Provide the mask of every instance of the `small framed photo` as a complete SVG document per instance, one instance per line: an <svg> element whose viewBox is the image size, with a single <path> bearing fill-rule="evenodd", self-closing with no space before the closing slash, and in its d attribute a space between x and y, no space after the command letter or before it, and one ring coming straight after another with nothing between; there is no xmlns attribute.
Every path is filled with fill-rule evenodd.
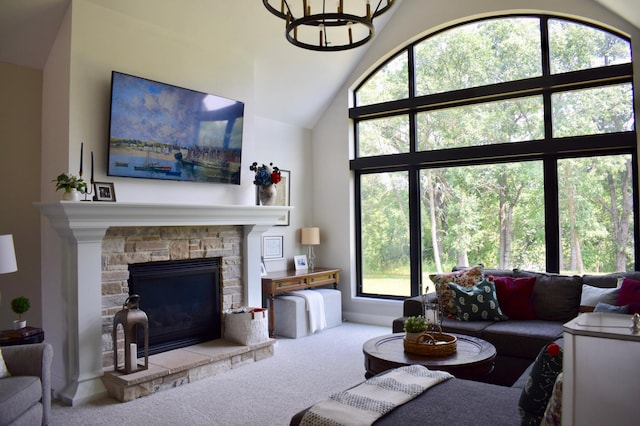
<svg viewBox="0 0 640 426"><path fill-rule="evenodd" d="M113 183L99 182L94 182L94 201L102 201L115 202L116 200L114 185Z"/></svg>
<svg viewBox="0 0 640 426"><path fill-rule="evenodd" d="M284 258L283 247L283 236L263 236L263 240L262 253L264 260L273 260L280 259Z"/></svg>
<svg viewBox="0 0 640 426"><path fill-rule="evenodd" d="M295 270L298 271L304 271L308 270L308 264L306 255L296 255L295 257L294 255L294 260Z"/></svg>

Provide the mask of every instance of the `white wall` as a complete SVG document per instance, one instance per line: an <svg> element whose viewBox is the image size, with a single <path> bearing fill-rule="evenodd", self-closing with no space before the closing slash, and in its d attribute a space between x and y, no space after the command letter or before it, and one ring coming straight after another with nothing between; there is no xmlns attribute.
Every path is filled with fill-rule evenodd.
<svg viewBox="0 0 640 426"><path fill-rule="evenodd" d="M550 0L541 0L534 2L524 0L498 0L475 2L464 0L448 0L445 8L442 2L431 1L405 0L399 6L392 19L377 37L355 70L348 78L339 95L327 110L313 131L313 218L328 234L316 253L321 263L343 269L340 286L343 291L343 308L346 319L391 326L392 319L402 315L402 302L355 297L355 274L353 210L353 189L347 161L352 158L352 132L348 119L349 91L376 66L407 43L445 26L475 17L514 12L553 13L582 18L612 27L631 35L632 40L640 40L640 31L616 15L610 13L600 5L590 0L565 0L561 2ZM633 57L640 58L640 43L636 42ZM640 87L640 73L636 73L635 87ZM636 90L636 111L640 103ZM530 8L535 2L536 9Z"/></svg>
<svg viewBox="0 0 640 426"><path fill-rule="evenodd" d="M61 195L50 181L58 174L64 172L79 173L80 145L84 141L84 164L85 178L89 176L90 152L94 152L96 181L114 182L117 201L180 204L255 205L255 187L249 166L252 162L273 163L283 169L291 171L291 205L295 207L291 214L291 226L274 227L267 234L284 236L285 259L267 263L268 270L285 269L290 258L303 250L299 243L298 230L306 223L310 213L308 200L312 178L305 170L310 161L311 131L256 116L254 86L255 72L251 54L237 50L231 50L224 41L200 43L185 39L181 34L83 0L74 0L60 30L44 69L41 201L57 201ZM241 185L213 184L110 177L106 173L111 73L113 69L126 73L245 102ZM66 286L60 272L60 240L45 219L43 223L42 264L43 299L53 302L43 307L47 341L52 342L56 354L52 378L54 389L59 390L66 381L68 356L64 348L67 333L66 320L76 309L67 297Z"/></svg>

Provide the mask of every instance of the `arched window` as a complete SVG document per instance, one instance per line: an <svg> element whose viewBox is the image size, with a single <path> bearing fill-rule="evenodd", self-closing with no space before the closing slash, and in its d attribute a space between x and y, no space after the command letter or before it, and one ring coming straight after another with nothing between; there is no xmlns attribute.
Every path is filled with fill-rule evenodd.
<svg viewBox="0 0 640 426"><path fill-rule="evenodd" d="M633 97L631 43L626 37L591 24L553 16L514 15L473 21L451 27L408 45L368 76L354 92L354 105L348 112L355 125L355 158L349 163L355 177L356 197L358 296L406 297L428 291L429 274L449 271L453 267L482 263L487 268L516 268L565 273L601 273L634 270L638 256L637 195L637 141Z"/></svg>

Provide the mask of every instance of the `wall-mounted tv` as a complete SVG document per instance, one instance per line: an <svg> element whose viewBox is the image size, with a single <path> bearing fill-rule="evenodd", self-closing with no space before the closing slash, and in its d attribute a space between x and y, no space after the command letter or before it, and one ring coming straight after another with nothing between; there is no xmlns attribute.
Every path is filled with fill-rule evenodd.
<svg viewBox="0 0 640 426"><path fill-rule="evenodd" d="M112 73L108 162L107 175L112 176L170 180L240 184L241 152L242 144L244 103L217 96L113 71Z"/></svg>

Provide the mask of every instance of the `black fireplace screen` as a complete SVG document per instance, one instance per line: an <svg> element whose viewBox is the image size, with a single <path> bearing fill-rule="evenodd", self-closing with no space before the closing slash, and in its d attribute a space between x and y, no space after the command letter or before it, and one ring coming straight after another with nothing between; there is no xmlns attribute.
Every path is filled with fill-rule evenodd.
<svg viewBox="0 0 640 426"><path fill-rule="evenodd" d="M129 294L138 294L140 298L140 309L147 314L149 321L149 355L221 338L222 325L221 308L219 258L208 258L129 264ZM138 337L139 355L143 349L143 336L139 332Z"/></svg>

